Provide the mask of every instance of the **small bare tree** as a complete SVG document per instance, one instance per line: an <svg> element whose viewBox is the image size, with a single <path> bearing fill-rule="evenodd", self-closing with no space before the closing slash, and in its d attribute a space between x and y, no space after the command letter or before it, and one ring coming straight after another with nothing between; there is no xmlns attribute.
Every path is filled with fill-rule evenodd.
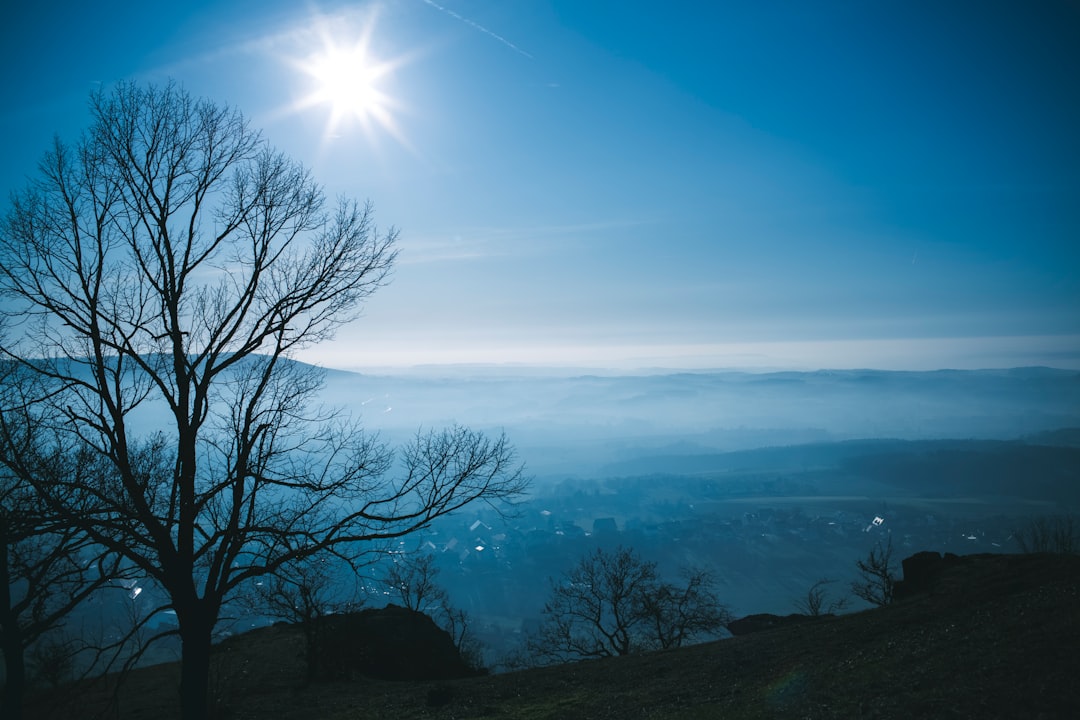
<svg viewBox="0 0 1080 720"><path fill-rule="evenodd" d="M436 556L426 553L419 553L411 556L396 556L384 577L384 582L391 588L392 594L406 608L427 614L438 625L448 633L462 658L473 670L481 670L483 665L483 651L472 630L471 619L466 611L453 606L445 589L436 581L441 570L435 565Z"/></svg>
<svg viewBox="0 0 1080 720"><path fill-rule="evenodd" d="M327 552L320 555L294 560L281 566L273 573L255 580L253 589L239 598L240 604L248 610L264 614L268 617L297 625L304 635L304 654L308 682L316 679L321 668L324 633L322 618L340 612L349 611L359 606L355 585L356 565L352 558L343 559Z"/></svg>
<svg viewBox="0 0 1080 720"><path fill-rule="evenodd" d="M646 561L630 548L619 548L610 553L600 549L585 557L558 582L553 582L551 595L543 610L544 622L538 635L527 640L529 652L542 663L622 655L656 648L677 647L696 638L717 633L730 617L713 592L711 580L705 572L685 571L686 585L678 585L661 581L655 563Z"/></svg>
<svg viewBox="0 0 1080 720"><path fill-rule="evenodd" d="M430 614L446 604L448 599L445 591L436 580L440 570L435 564L435 557L427 552L411 555L396 555L386 571L383 580L390 589L393 597L401 602L402 606L414 611Z"/></svg>
<svg viewBox="0 0 1080 720"><path fill-rule="evenodd" d="M436 621L450 636L453 643L462 659L471 670L478 672L486 672L483 647L473 629L472 619L466 611L451 604L447 598L443 603L436 617Z"/></svg>
<svg viewBox="0 0 1080 720"><path fill-rule="evenodd" d="M1015 539L1021 551L1025 553L1043 553L1076 554L1080 553L1080 524L1074 516L1068 515L1042 516L1034 518L1013 533Z"/></svg>
<svg viewBox="0 0 1080 720"><path fill-rule="evenodd" d="M224 604L238 589L287 565L330 550L345 556L369 543L409 534L473 501L511 498L524 489L522 470L508 441L458 427L418 434L398 455L345 417L317 408L313 401L323 379L319 370L290 360L294 351L329 338L338 327L356 317L364 300L386 283L394 262L396 231L378 232L370 206L344 200L328 207L321 189L303 167L272 149L236 110L193 98L174 84L158 87L126 83L91 96L92 125L74 147L57 141L41 162L39 177L15 197L0 230L0 314L11 320L11 336L0 342L0 358L19 363L44 385L36 410L53 449L88 456L95 471L44 480L24 472L52 512L150 577L169 597L181 640L180 705L185 720L206 716L212 634Z"/></svg>
<svg viewBox="0 0 1080 720"><path fill-rule="evenodd" d="M652 592L643 595L641 601L647 635L646 645L664 649L681 647L701 637L715 635L733 619L728 609L721 604L715 592L715 583L709 572L699 569L683 569L681 584L658 582Z"/></svg>
<svg viewBox="0 0 1080 720"><path fill-rule="evenodd" d="M885 544L878 542L865 559L860 559L856 563L860 579L852 582L851 586L853 594L872 604L881 607L892 603L896 576L896 569L892 559L893 549L890 535Z"/></svg>
<svg viewBox="0 0 1080 720"><path fill-rule="evenodd" d="M841 611L847 607L847 598L829 598L828 586L836 582L834 579L822 578L817 581L808 589L805 597L798 599L794 602L796 608L799 612L812 617L818 617L826 614L830 615Z"/></svg>

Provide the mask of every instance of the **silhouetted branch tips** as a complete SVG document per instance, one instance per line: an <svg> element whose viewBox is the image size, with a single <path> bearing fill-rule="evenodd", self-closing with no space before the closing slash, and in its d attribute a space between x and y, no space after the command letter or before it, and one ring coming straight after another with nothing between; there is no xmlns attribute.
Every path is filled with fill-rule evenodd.
<svg viewBox="0 0 1080 720"><path fill-rule="evenodd" d="M52 431L33 410L33 397L40 388L35 377L22 363L0 358L0 651L6 672L0 700L0 716L21 718L23 696L28 685L36 680L54 687L89 670L85 661L89 640L72 635L66 626L75 610L90 598L101 593L125 574L117 555L95 544L84 530L56 512L37 490L38 485L60 484L65 477L86 473L86 456L51 446Z"/></svg>
<svg viewBox="0 0 1080 720"><path fill-rule="evenodd" d="M800 613L813 617L818 617L824 615L830 615L843 611L847 606L847 598L829 598L829 586L836 582L833 578L821 578L811 585L805 596L794 601L794 605Z"/></svg>
<svg viewBox="0 0 1080 720"><path fill-rule="evenodd" d="M551 594L544 607L544 622L538 634L528 639L528 650L537 662L552 662L623 655L650 649L678 647L720 633L732 616L716 597L712 577L703 570L685 569L682 583L665 582L658 577L656 564L644 560L630 548L619 548L611 552L599 550L584 558L560 580L552 581Z"/></svg>
<svg viewBox="0 0 1080 720"><path fill-rule="evenodd" d="M1074 515L1036 516L1013 532L1013 536L1021 552L1033 553L1080 554L1080 523Z"/></svg>
<svg viewBox="0 0 1080 720"><path fill-rule="evenodd" d="M349 560L326 550L322 553L293 560L278 567L273 573L261 576L238 598L241 606L247 611L298 626L303 636L306 677L309 682L316 679L322 669L325 632L322 622L323 618L336 613L354 611L364 604L355 584L348 582L356 577L356 566Z"/></svg>
<svg viewBox="0 0 1080 720"><path fill-rule="evenodd" d="M437 580L440 573L435 556L425 552L395 555L382 578L389 590L392 598L408 609L426 614L448 633L465 663L474 671L483 671L483 651L473 632L469 615L463 610L453 606L445 589Z"/></svg>
<svg viewBox="0 0 1080 720"><path fill-rule="evenodd" d="M344 417L312 408L322 373L290 360L296 350L327 339L359 313L363 301L387 282L396 258L397 230L378 231L371 204L344 199L329 204L306 168L271 148L237 110L192 97L174 82L159 86L124 83L91 96L92 125L75 145L57 141L41 162L39 177L15 197L0 229L0 318L9 331L0 341L0 361L15 363L30 379L5 398L4 417L25 418L44 432L30 444L13 429L7 440L11 464L55 519L78 532L80 540L126 561L166 592L180 627L182 717L197 718L206 714L211 635L227 599L262 576L288 577L316 557L348 558L367 543L405 535L473 501L504 502L523 491L526 481L509 442L458 427L419 436L396 456ZM146 432L136 413L149 407L166 417L157 433Z"/></svg>
<svg viewBox="0 0 1080 720"><path fill-rule="evenodd" d="M852 582L851 589L856 596L875 606L886 606L892 602L894 589L897 577L895 564L892 558L893 550L891 536L883 545L880 541L871 550L866 558L858 560L856 564L860 579Z"/></svg>
<svg viewBox="0 0 1080 720"><path fill-rule="evenodd" d="M420 553L415 555L394 557L383 577L383 581L387 586L394 600L410 610L430 614L447 600L446 592L437 582L439 571L435 564L435 557L426 553Z"/></svg>

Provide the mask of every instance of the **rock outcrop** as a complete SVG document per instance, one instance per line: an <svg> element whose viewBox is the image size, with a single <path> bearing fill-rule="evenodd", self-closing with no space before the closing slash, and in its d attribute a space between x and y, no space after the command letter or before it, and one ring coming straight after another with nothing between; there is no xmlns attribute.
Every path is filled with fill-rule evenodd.
<svg viewBox="0 0 1080 720"><path fill-rule="evenodd" d="M439 680L463 677L477 674L462 659L449 634L440 628L425 614L391 604L382 609L369 609L354 613L326 617L320 630L323 635L320 675L327 678L350 678L358 675L391 680Z"/></svg>

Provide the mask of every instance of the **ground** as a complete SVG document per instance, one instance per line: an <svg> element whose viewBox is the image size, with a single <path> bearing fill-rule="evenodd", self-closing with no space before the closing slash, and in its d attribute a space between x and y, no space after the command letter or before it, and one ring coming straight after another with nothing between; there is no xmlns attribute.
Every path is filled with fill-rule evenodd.
<svg viewBox="0 0 1080 720"><path fill-rule="evenodd" d="M218 649L215 683L217 717L240 719L274 717L282 720L387 718L416 719L512 718L526 720L581 718L904 718L919 717L990 718L1080 718L1080 693L1073 684L1080 665L1080 557L1039 555L982 556L955 567L934 591L887 607L780 628L676 650L444 682L396 683L364 679L303 686L299 636L292 627L267 628L235 638ZM139 671L120 695L119 718L166 720L175 716L176 667L165 665ZM102 695L83 693L78 706L81 715L98 706Z"/></svg>

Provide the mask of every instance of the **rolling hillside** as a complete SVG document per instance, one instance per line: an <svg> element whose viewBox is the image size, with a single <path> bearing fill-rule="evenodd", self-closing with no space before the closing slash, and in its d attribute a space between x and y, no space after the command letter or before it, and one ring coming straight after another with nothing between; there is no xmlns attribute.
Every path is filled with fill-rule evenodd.
<svg viewBox="0 0 1080 720"><path fill-rule="evenodd" d="M794 625L681 649L452 681L399 683L362 679L302 686L297 630L286 627L267 628L234 638L217 649L217 717L350 720L363 718L440 719L484 718L549 719L582 718L901 718L924 717L985 718L1068 718L1080 714L1080 694L1075 685L1080 643L1080 557L1041 555L968 556L948 570L931 590L884 608ZM139 671L120 695L119 718L175 718L176 667L165 665ZM82 692L76 704L57 709L60 717L85 717L103 702L103 695ZM52 692L38 705L38 717L45 717L44 706L62 697Z"/></svg>

